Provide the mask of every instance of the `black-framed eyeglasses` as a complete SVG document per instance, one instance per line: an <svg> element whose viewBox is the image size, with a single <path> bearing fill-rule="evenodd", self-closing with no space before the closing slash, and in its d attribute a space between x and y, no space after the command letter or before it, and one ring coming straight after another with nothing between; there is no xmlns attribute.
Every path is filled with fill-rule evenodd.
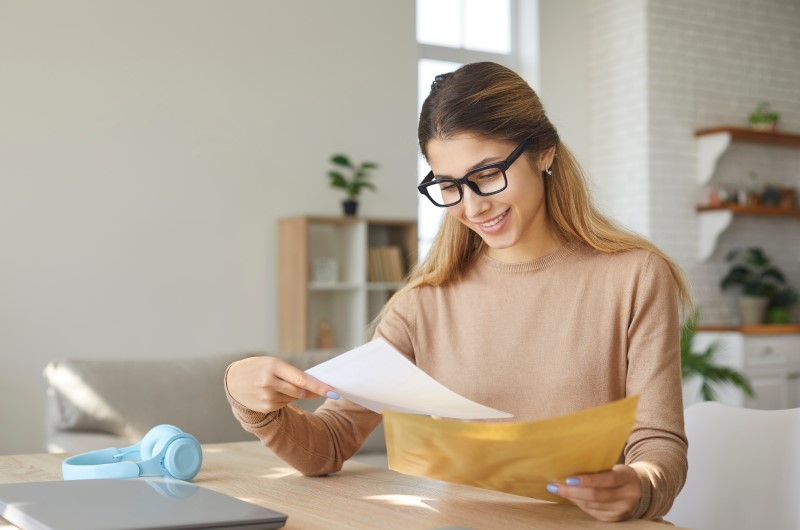
<svg viewBox="0 0 800 530"><path fill-rule="evenodd" d="M496 194L506 189L507 185L507 179L506 172L511 165L531 144L531 139L526 139L503 161L473 169L460 179L444 178L436 178L431 170L418 186L418 191L429 199L435 206L442 207L454 206L463 200L463 185L467 185L473 192L481 196L488 196Z"/></svg>

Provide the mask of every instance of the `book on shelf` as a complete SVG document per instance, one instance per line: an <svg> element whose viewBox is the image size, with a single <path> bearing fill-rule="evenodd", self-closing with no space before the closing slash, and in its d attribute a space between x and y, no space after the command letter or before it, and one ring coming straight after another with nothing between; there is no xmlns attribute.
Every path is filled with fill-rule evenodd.
<svg viewBox="0 0 800 530"><path fill-rule="evenodd" d="M373 282L398 282L403 280L405 273L402 257L401 248L395 245L389 245L385 246L374 246L369 248L368 253L368 281Z"/></svg>

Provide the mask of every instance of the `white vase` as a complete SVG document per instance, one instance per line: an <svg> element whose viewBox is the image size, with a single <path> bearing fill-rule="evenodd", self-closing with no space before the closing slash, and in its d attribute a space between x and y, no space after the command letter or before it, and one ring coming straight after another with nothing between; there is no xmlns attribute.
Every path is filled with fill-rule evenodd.
<svg viewBox="0 0 800 530"><path fill-rule="evenodd" d="M767 306L769 301L768 297L760 296L741 296L738 301L741 320L743 325L755 325L764 323Z"/></svg>

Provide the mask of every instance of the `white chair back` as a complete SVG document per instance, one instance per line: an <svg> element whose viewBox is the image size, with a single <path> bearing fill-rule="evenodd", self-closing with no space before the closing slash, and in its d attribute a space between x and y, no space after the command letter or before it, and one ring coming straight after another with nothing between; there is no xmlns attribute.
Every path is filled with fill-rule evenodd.
<svg viewBox="0 0 800 530"><path fill-rule="evenodd" d="M757 410L734 407L712 402L705 402L690 406L685 411L685 426L689 445L687 482L665 519L679 526L700 530L800 529L800 409L772 410Z"/></svg>

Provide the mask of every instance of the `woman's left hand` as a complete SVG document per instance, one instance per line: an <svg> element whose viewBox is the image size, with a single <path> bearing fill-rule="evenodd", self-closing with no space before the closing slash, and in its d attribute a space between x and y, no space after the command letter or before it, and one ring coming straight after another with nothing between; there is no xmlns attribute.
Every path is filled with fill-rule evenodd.
<svg viewBox="0 0 800 530"><path fill-rule="evenodd" d="M609 471L578 475L569 478L563 483L552 483L547 486L547 490L571 501L583 511L601 521L620 521L628 519L632 516L636 509L642 494L640 480L634 469L627 465L616 465Z"/></svg>

